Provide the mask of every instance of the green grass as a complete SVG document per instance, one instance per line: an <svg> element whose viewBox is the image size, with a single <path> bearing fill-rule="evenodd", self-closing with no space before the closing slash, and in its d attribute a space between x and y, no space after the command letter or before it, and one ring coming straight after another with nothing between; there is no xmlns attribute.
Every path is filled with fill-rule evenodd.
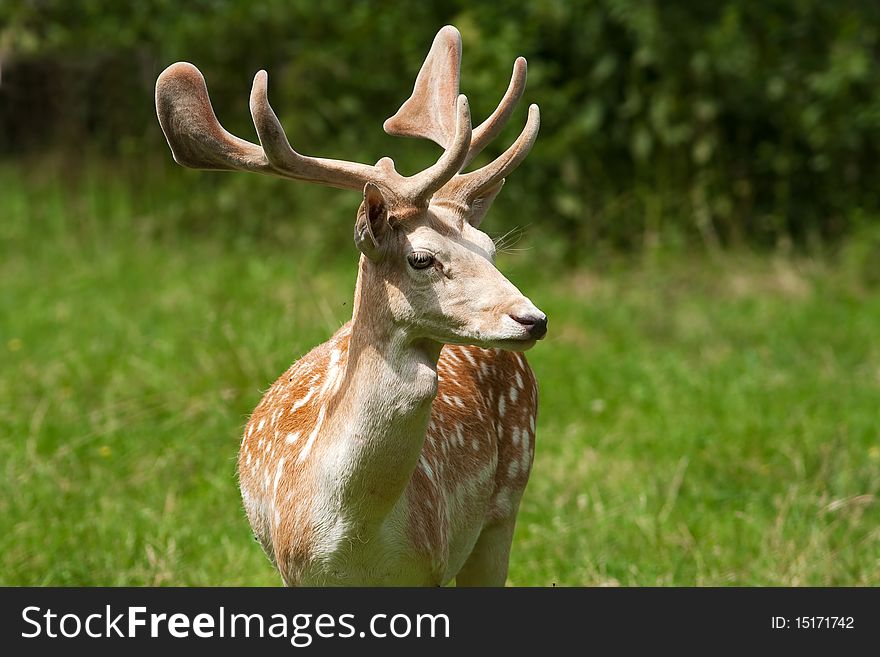
<svg viewBox="0 0 880 657"><path fill-rule="evenodd" d="M549 338L529 354L542 390L536 465L523 502L514 544L509 582L521 585L879 585L880 575L880 289L825 259L764 258L744 253L711 256L682 253L637 260L584 258L577 268L559 265L536 221L515 253L501 257L500 266L551 318ZM240 429L265 388L293 359L327 337L350 313L355 257L348 216L317 212L323 226L277 217L210 222L211 212L233 214L221 191L234 177L216 176L217 210L203 189L188 199L185 185L206 174L171 173L131 186L131 175L83 174L73 186L5 164L0 175L0 585L275 585L279 580L253 540L241 508L234 472ZM282 187L257 179L254 191L266 196ZM323 231L341 236L327 246L320 240ZM335 191L317 199L334 204Z"/></svg>

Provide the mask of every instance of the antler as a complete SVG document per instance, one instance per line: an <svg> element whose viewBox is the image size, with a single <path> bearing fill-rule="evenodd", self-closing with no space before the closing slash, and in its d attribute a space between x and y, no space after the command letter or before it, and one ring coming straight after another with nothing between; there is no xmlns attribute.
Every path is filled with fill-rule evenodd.
<svg viewBox="0 0 880 657"><path fill-rule="evenodd" d="M454 26L445 26L438 33L416 79L412 95L403 104L395 115L384 122L384 130L391 135L427 138L448 149L454 134L451 130L454 105L452 101L458 94L460 77L461 35ZM467 197L476 198L501 182L526 156L536 140L540 123L539 107L533 104L529 108L528 118L523 131L511 147L491 163L470 173L455 176L443 191L447 192L465 192ZM515 60L510 83L496 110L474 130L469 149L463 167L470 163L502 129L509 119L525 88L527 69L526 59L519 57Z"/></svg>
<svg viewBox="0 0 880 657"><path fill-rule="evenodd" d="M448 146L435 164L422 172L409 177L400 176L389 158L384 158L373 166L359 163L301 155L292 148L280 123L267 99L267 73L259 70L254 80L250 98L250 108L260 145L239 138L225 130L218 121L211 104L204 78L199 70L190 63L180 62L170 66L159 76L156 86L156 105L159 121L175 159L180 164L193 168L221 170L245 170L322 184L344 189L362 190L368 181L378 184L397 197L418 204L424 203L462 168L468 153L472 134L468 102L465 96L457 96L451 110L446 115L451 124L447 137Z"/></svg>

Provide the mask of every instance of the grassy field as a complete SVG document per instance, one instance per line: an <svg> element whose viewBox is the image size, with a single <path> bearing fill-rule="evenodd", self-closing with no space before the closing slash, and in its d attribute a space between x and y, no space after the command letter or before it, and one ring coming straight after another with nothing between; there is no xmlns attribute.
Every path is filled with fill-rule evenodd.
<svg viewBox="0 0 880 657"><path fill-rule="evenodd" d="M550 316L550 336L529 354L542 390L536 463L519 518L508 583L518 585L880 585L880 286L827 258L760 257L742 252L718 255L667 254L629 259L585 256L577 267L559 265L535 222L515 251L500 257L500 268ZM249 533L233 475L241 427L265 388L293 359L324 339L349 316L354 279L354 246L320 248L320 228L278 219L276 229L244 216L241 231L227 220L212 227L211 214L230 213L221 194L216 204L185 198L178 187L163 194L101 174L86 175L70 188L50 172L34 177L8 163L0 171L0 585L274 585L280 582ZM349 209L326 228L348 240L355 199L342 194ZM195 228L180 218L200 208ZM259 191L281 189L258 180Z"/></svg>

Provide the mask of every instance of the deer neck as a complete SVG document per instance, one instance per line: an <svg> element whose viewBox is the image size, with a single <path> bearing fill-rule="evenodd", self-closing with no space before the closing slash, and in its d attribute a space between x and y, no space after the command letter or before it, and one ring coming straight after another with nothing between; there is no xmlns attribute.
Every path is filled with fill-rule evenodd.
<svg viewBox="0 0 880 657"><path fill-rule="evenodd" d="M353 516L360 519L381 520L389 513L406 488L420 456L431 412L431 404L437 392L437 364L442 344L413 337L392 321L385 292L385 282L367 270L369 264L362 256L356 288L347 362L344 369L336 417L342 425L336 435L345 436L344 455L347 467L341 492L346 503L360 507Z"/></svg>

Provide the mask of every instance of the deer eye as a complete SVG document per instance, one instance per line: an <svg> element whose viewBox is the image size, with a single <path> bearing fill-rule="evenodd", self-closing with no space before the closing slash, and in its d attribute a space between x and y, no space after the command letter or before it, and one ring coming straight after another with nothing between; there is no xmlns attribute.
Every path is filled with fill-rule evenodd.
<svg viewBox="0 0 880 657"><path fill-rule="evenodd" d="M434 262L434 257L430 252L424 251L414 251L407 256L408 264L414 269L420 270L421 269L425 269L431 266Z"/></svg>

